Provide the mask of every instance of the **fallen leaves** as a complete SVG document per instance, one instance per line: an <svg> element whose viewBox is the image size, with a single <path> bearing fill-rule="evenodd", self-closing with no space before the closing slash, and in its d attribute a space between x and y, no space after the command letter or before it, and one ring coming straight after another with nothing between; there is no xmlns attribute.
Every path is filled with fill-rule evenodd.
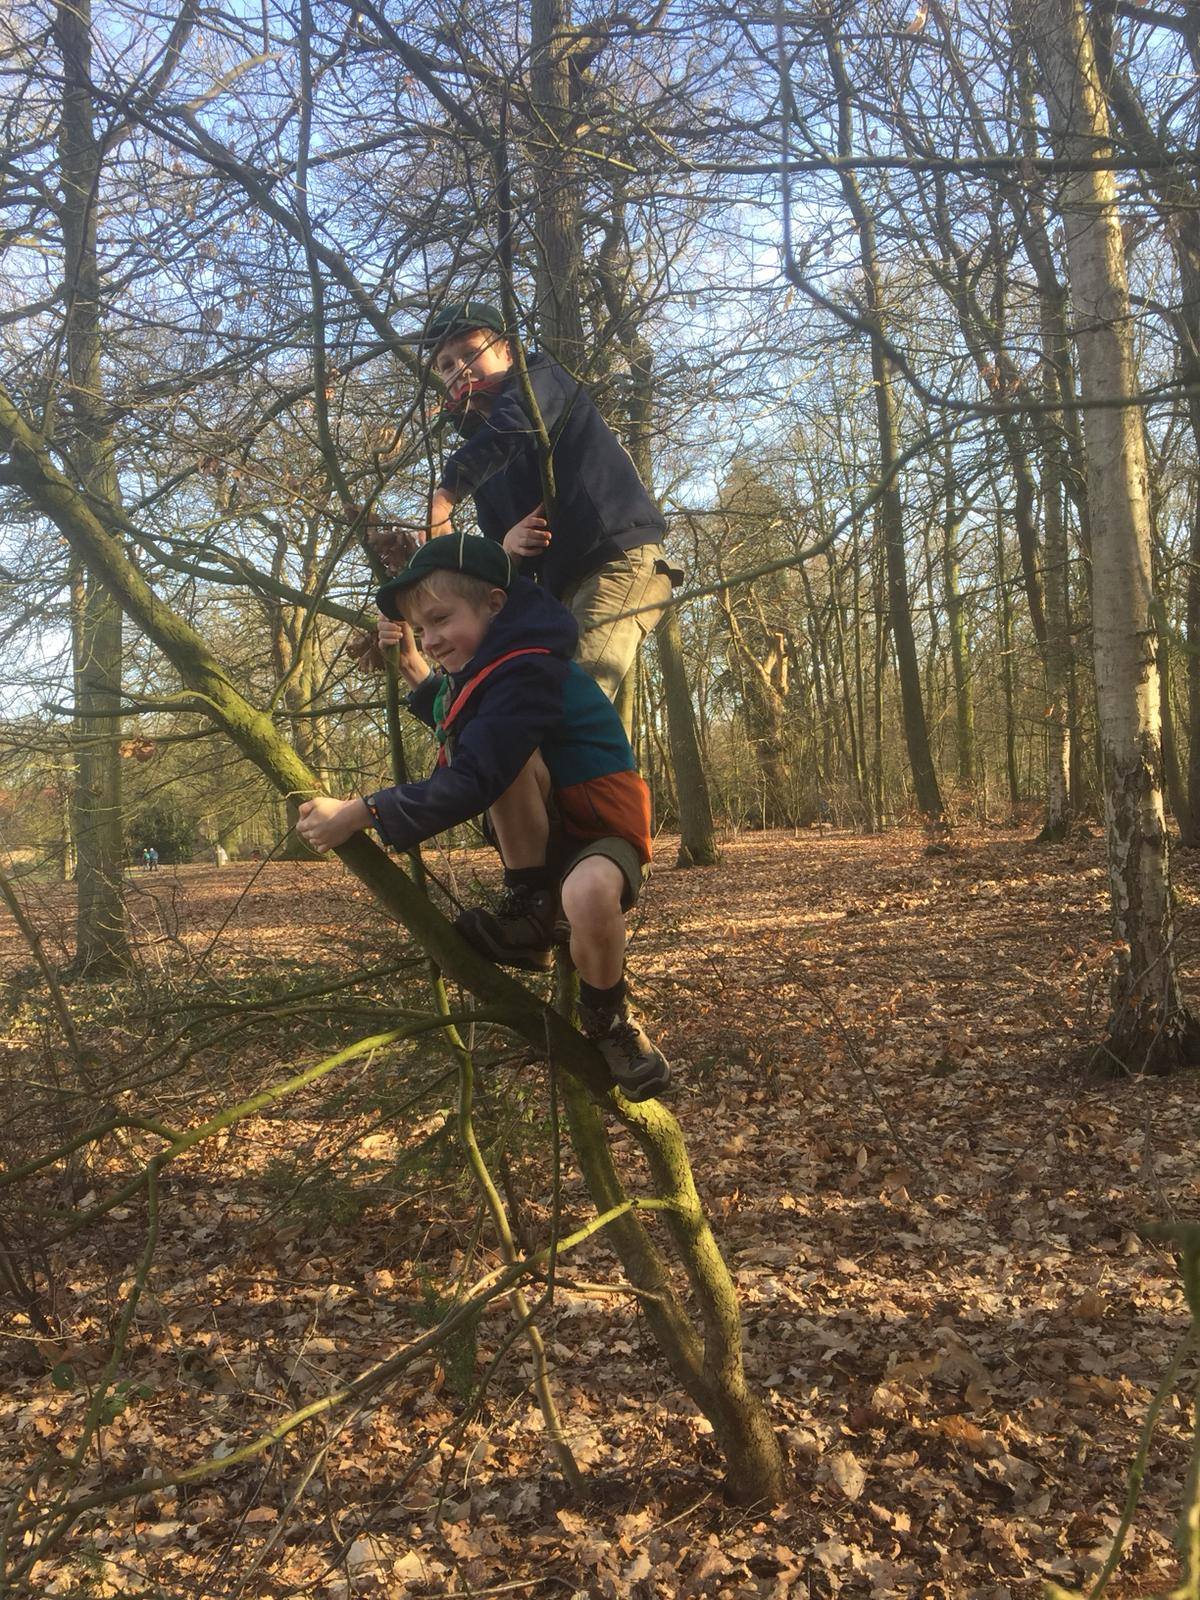
<svg viewBox="0 0 1200 1600"><path fill-rule="evenodd" d="M589 1499L568 1505L545 1455L520 1354L510 1357L457 1455L442 1445L462 1406L434 1359L337 1430L280 1447L267 1474L239 1469L168 1502L112 1509L46 1567L42 1593L70 1594L86 1568L98 1594L201 1592L233 1539L243 1569L273 1542L256 1583L262 1595L426 1597L520 1582L534 1599L576 1591L601 1600L786 1600L842 1594L874 1600L1034 1600L1044 1573L1078 1587L1104 1558L1138 1428L1184 1317L1171 1262L1136 1239L1135 1223L1168 1205L1195 1211L1197 1085L1188 1081L1087 1087L1067 1069L1108 951L1100 845L1032 851L1013 834L959 832L950 855L925 858L921 835L740 838L710 874L659 872L648 889L632 955L640 1002L679 1068L678 1111L741 1293L748 1363L789 1446L798 1481L795 1501L757 1519L724 1507L711 1431L676 1389L629 1294L612 1293L613 1261L599 1246L543 1319L572 1443L588 1463ZM153 1389L105 1429L105 1471L228 1456L256 1430L388 1352L413 1327L423 1278L445 1285L470 1250L469 1209L437 1154L403 1192L386 1185L445 1122L442 1101L411 1130L340 1101L328 1119L306 1104L239 1130L205 1168L176 1174L164 1199L162 1256L122 1379ZM133 1206L57 1265L63 1338L32 1362L26 1328L1 1347L0 1447L7 1477L68 1452L87 1394L51 1381L60 1362L94 1383L145 1220ZM229 974L294 960L353 926L375 961L385 933L333 867L268 867L221 937ZM1174 1405L1165 1412L1120 1595L1171 1584L1169 1532L1191 1419ZM249 878L236 868L158 875L153 896L177 895L179 945L203 949ZM212 1060L162 1089L164 1116L192 1120L213 1103ZM489 1076L487 1093L545 1116L538 1068L504 1066ZM513 1158L534 1231L546 1224L539 1150ZM243 1051L228 1068L247 1094L281 1064ZM479 1327L475 1371L492 1357L510 1323L500 1305ZM33 1058L33 1039L12 1035L6 1056L18 1076ZM563 1204L581 1215L585 1203L566 1162ZM85 1180L102 1197L110 1175L100 1167ZM323 1461L288 1509L318 1447Z"/></svg>
<svg viewBox="0 0 1200 1600"><path fill-rule="evenodd" d="M860 1462L851 1452L842 1450L834 1453L827 1458L825 1465L830 1477L848 1501L853 1502L859 1499L866 1485L867 1475Z"/></svg>

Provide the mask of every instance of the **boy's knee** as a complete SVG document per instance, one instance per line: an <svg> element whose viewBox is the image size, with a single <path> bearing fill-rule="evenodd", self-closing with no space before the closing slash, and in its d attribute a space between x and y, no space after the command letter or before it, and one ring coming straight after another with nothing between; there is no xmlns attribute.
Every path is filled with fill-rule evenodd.
<svg viewBox="0 0 1200 1600"><path fill-rule="evenodd" d="M573 927L592 925L623 918L622 901L625 885L624 875L614 862L602 856L589 856L578 864L565 879L561 887L561 901L563 914Z"/></svg>

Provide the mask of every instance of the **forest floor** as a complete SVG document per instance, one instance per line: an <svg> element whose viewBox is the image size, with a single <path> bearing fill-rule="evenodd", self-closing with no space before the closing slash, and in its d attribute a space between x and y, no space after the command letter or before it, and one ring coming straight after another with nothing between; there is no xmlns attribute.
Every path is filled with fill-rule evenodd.
<svg viewBox="0 0 1200 1600"><path fill-rule="evenodd" d="M601 1242L569 1258L543 1324L566 1426L590 1490L572 1501L552 1469L519 1342L454 1440L471 1388L511 1329L511 1306L494 1301L472 1337L406 1371L384 1394L324 1416L281 1446L205 1481L89 1512L26 1580L30 1594L220 1600L311 1596L882 1597L993 1600L1040 1595L1043 1578L1086 1588L1111 1544L1146 1408L1188 1324L1174 1261L1135 1231L1146 1219L1197 1215L1199 1077L1095 1082L1079 1071L1081 1049L1103 1019L1108 936L1102 840L1042 848L1014 830L962 827L932 856L921 832L742 835L713 870L657 870L640 907L632 956L641 1008L677 1070L673 1103L744 1302L747 1365L790 1449L796 1494L781 1508L743 1511L726 1502L708 1426L678 1391ZM496 1264L445 1133L448 1061L427 1047L381 1071L358 1062L180 1159L163 1177L157 1250L115 1377L127 1386L78 1478L77 1495L233 1452L280 1417L403 1346L436 1319L457 1273L471 1283ZM395 939L336 863L140 871L130 882L141 938L138 982L122 991L67 990L105 1104L187 1127L372 1029L390 975L274 1015L287 991L387 962ZM103 1202L157 1145L150 1134L101 1144L85 1164L0 1209L9 1249L36 1259L41 1328L8 1305L0 1322L0 1476L44 1508L58 1486L146 1242L146 1200L136 1195L89 1229L46 1245L66 1207ZM46 1145L49 1074L68 1075L58 1028L14 928L5 923L0 953L10 1001L0 1031L8 1165ZM529 1239L544 1241L550 1192L545 1069L512 1051L485 1073L481 1125L490 1149L504 1131L510 1186ZM1189 1449L1194 1361L1161 1415L1128 1550L1110 1596L1140 1596L1176 1581L1171 1544ZM1176 854L1186 990L1200 1007L1200 863ZM56 959L69 929L69 892L39 889L29 906ZM589 1214L565 1154L565 1222ZM637 1159L624 1139L620 1161L636 1182Z"/></svg>

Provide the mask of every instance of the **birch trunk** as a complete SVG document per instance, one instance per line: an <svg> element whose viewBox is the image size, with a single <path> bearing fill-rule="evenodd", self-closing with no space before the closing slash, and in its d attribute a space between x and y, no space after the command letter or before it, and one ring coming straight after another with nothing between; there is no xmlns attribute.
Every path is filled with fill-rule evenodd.
<svg viewBox="0 0 1200 1600"><path fill-rule="evenodd" d="M1176 352L1188 402L1188 413L1195 450L1200 450L1200 189L1184 164L1175 164L1172 150L1149 117L1126 72L1113 55L1110 16L1097 41L1100 68L1123 139L1145 165L1145 183L1156 198L1165 238L1170 244L1176 260L1180 294L1170 316L1176 332ZM1188 652L1186 666L1189 743L1186 804L1174 805L1183 845L1200 847L1200 495L1192 510L1185 617Z"/></svg>
<svg viewBox="0 0 1200 1600"><path fill-rule="evenodd" d="M1115 953L1107 1053L1125 1070L1165 1069L1191 1058L1196 1030L1179 997L1173 940L1167 837L1163 813L1159 678L1152 615L1151 538L1142 419L1131 397L1138 389L1129 330L1130 307L1114 173L1085 166L1111 153L1108 115L1082 0L1040 0L1025 13L1040 65L1055 144L1060 155L1083 168L1065 178L1062 203L1084 417L1093 562L1094 647L1099 729L1106 778L1105 802Z"/></svg>

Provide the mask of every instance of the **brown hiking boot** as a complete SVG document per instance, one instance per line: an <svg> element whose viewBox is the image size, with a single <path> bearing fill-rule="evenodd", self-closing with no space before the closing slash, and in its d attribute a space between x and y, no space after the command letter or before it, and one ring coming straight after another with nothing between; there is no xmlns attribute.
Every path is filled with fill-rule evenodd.
<svg viewBox="0 0 1200 1600"><path fill-rule="evenodd" d="M669 1087L671 1079L670 1067L663 1055L647 1036L635 1013L626 1005L616 1013L595 1011L581 1003L578 1009L581 1030L599 1049L615 1082L629 1100L639 1102L658 1097Z"/></svg>
<svg viewBox="0 0 1200 1600"><path fill-rule="evenodd" d="M462 911L455 920L455 927L473 948L496 964L538 971L548 970L553 964L551 945L558 896L550 889L533 889L525 885L510 885L505 887L493 910L478 905Z"/></svg>

